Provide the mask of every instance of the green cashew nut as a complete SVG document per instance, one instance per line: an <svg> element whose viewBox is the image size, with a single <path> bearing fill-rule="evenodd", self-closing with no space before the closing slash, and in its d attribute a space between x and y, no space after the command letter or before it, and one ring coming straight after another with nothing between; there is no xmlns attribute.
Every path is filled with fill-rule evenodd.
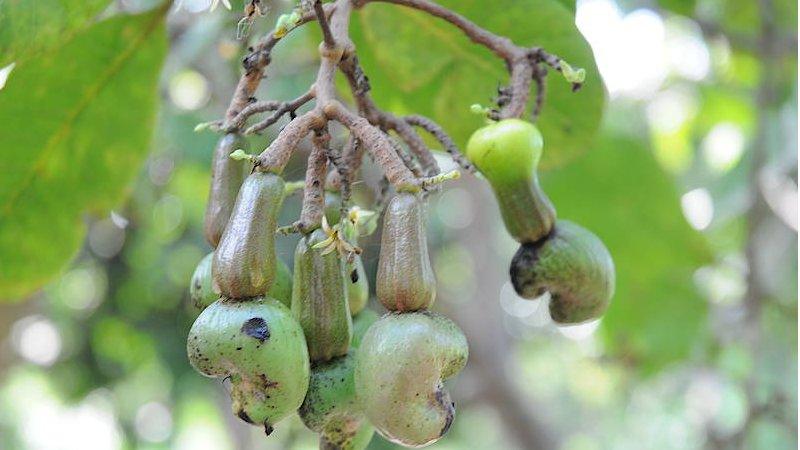
<svg viewBox="0 0 800 450"><path fill-rule="evenodd" d="M510 271L512 283L517 293L524 298L534 299L549 291L551 295L550 314L555 322L571 324L579 323L599 318L607 308L615 291L615 271L613 261L606 247L598 237L586 229L566 220L559 220L551 233L547 238L535 243L521 245L512 260Z"/></svg>
<svg viewBox="0 0 800 450"><path fill-rule="evenodd" d="M313 363L327 361L333 358L347 354L352 334L352 319L348 308L347 293L343 272L343 264L338 253L334 251L323 255L324 249L315 249L314 245L327 239L324 230L318 229L300 239L296 248L292 300L292 313L301 325L308 343L309 354Z"/></svg>
<svg viewBox="0 0 800 450"><path fill-rule="evenodd" d="M230 300L223 298L213 303L203 311L193 324L188 336L187 351L191 365L203 375L218 378L230 377L232 384L232 407L234 414L248 423L263 425L268 435L277 422L293 413L302 403L308 388L310 369L305 339L300 325L293 319L289 310L277 300L266 298L256 298L245 301Z"/></svg>
<svg viewBox="0 0 800 450"><path fill-rule="evenodd" d="M388 313L369 328L356 354L355 383L357 398L367 417L380 433L392 442L411 447L419 447L431 444L441 438L448 430L454 418L455 406L443 385L443 381L455 375L465 366L468 355L467 341L460 329L451 321L442 315L426 311L409 313Z"/></svg>
<svg viewBox="0 0 800 450"><path fill-rule="evenodd" d="M213 258L213 252L205 256L198 265L192 277L190 285L190 297L194 305L197 309L202 310L221 297L213 288L212 264ZM278 260L276 278L267 296L274 298L280 301L289 308L291 304L292 275L287 265L282 260Z"/></svg>
<svg viewBox="0 0 800 450"><path fill-rule="evenodd" d="M276 273L276 257L274 247L275 232L277 227L277 217L284 198L284 182L278 175L254 171L242 184L232 213L219 244L214 253L212 268L215 288L222 295L229 298L245 298L263 296L272 286Z"/></svg>
<svg viewBox="0 0 800 450"><path fill-rule="evenodd" d="M356 401L354 379L355 356L349 354L318 365L312 369L308 392L304 401L298 412L302 421L309 429L322 435L322 439L330 448L354 450L362 450L370 440L360 435L365 433L362 429L373 430ZM368 432L371 439L372 431Z"/></svg>
<svg viewBox="0 0 800 450"><path fill-rule="evenodd" d="M552 204L539 185L537 167L542 153L543 139L538 129L531 123L518 119L505 119L482 128L474 132L467 145L466 155L488 180L495 194L506 229L513 238L521 243L536 242L550 232L556 220L556 213Z"/></svg>
<svg viewBox="0 0 800 450"><path fill-rule="evenodd" d="M246 142L241 135L230 133L220 138L214 152L212 166L212 175L204 222L204 232L207 240L212 247L217 247L233 210L237 195L244 178L244 164L228 156L237 149L246 148Z"/></svg>
<svg viewBox="0 0 800 450"><path fill-rule="evenodd" d="M376 296L389 311L414 311L429 308L435 300L436 292L436 281L429 259L425 226L425 205L419 195L410 193L398 193L389 203L386 208L376 280Z"/></svg>

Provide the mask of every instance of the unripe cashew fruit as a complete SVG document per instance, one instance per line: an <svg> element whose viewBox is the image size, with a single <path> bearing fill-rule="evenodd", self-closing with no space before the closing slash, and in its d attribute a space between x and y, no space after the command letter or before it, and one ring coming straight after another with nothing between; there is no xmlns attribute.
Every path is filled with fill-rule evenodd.
<svg viewBox="0 0 800 450"><path fill-rule="evenodd" d="M287 264L282 260L277 258L276 277L267 295L278 300L290 309L291 307L292 295L293 275Z"/></svg>
<svg viewBox="0 0 800 450"><path fill-rule="evenodd" d="M221 297L213 288L213 279L212 270L213 252L205 256L198 265L192 277L190 285L190 297L195 307L200 310L205 308ZM276 277L274 282L267 295L280 301L287 307L291 306L292 275L287 265L282 260L278 259Z"/></svg>
<svg viewBox="0 0 800 450"><path fill-rule="evenodd" d="M344 274L347 287L348 302L351 315L354 316L364 308L368 302L369 298L369 283L360 255L354 255L351 261L346 263ZM329 224L333 225L340 222L341 215L341 197L338 191L332 191L328 190L325 196L325 216ZM345 238L352 241L351 243L355 245L360 232L370 232L370 230L356 230L359 232Z"/></svg>
<svg viewBox="0 0 800 450"><path fill-rule="evenodd" d="M352 353L312 367L308 392L304 401L298 412L303 423L311 430L321 434L325 442L330 448L354 450L362 450L370 440L364 441L363 436L358 441L359 433L365 425L372 430L356 401L354 379L355 358Z"/></svg>
<svg viewBox="0 0 800 450"><path fill-rule="evenodd" d="M333 225L340 222L341 217L341 196L338 191L326 190L325 193L325 209L324 213L327 220L330 225Z"/></svg>
<svg viewBox="0 0 800 450"><path fill-rule="evenodd" d="M207 240L211 246L215 248L219 242L231 215L238 192L244 178L244 164L240 161L232 159L228 156L237 149L246 148L246 142L239 134L229 133L220 138L214 151L212 164L210 188L205 215L204 232Z"/></svg>
<svg viewBox="0 0 800 450"><path fill-rule="evenodd" d="M246 298L264 295L272 286L276 273L276 258L274 245L277 217L284 198L284 182L279 176L270 173L254 172L242 184L233 211L214 255L212 266L215 287L221 295L230 298Z"/></svg>
<svg viewBox="0 0 800 450"><path fill-rule="evenodd" d="M268 298L256 298L245 301L231 300L222 298L205 309L194 322L188 336L187 349L190 362L197 371L206 376L220 378L230 377L232 385L231 395L233 413L248 423L263 425L268 435L276 423L294 412L302 403L308 388L310 367L305 339L301 328L286 307L276 300Z"/></svg>
<svg viewBox="0 0 800 450"><path fill-rule="evenodd" d="M378 313L370 309L364 309L353 317L353 336L351 344L351 350L359 348L364 335L371 325L378 320Z"/></svg>
<svg viewBox="0 0 800 450"><path fill-rule="evenodd" d="M191 279L190 286L190 297L194 306L201 310L205 308L219 298L219 294L214 292L212 284L212 268L213 252L208 254L200 261L195 270Z"/></svg>
<svg viewBox="0 0 800 450"><path fill-rule="evenodd" d="M419 195L410 193L398 193L388 204L385 212L380 253L376 278L376 296L389 311L414 311L429 308L435 300L436 290L436 281L429 259L425 226L425 205Z"/></svg>
<svg viewBox="0 0 800 450"><path fill-rule="evenodd" d="M364 420L354 436L349 440L348 446L341 446L333 441L332 441L324 434L320 436L319 449L322 450L358 450L367 448L371 441L375 431L374 427L369 422Z"/></svg>
<svg viewBox="0 0 800 450"><path fill-rule="evenodd" d="M312 363L322 362L347 354L352 334L352 319L348 308L347 295L343 271L343 262L336 251L323 255L324 249L314 249L314 245L325 240L327 236L323 230L318 229L300 239L296 248L292 300L292 313L302 327L305 334Z"/></svg>
<svg viewBox="0 0 800 450"><path fill-rule="evenodd" d="M450 320L441 315L427 311L408 313L389 313L372 325L366 333L356 354L355 383L357 398L367 417L381 435L393 442L410 447L422 447L437 441L447 432L454 418L455 408L448 392L444 390L443 381L455 375L465 366L468 355L467 341L460 329Z"/></svg>
<svg viewBox="0 0 800 450"><path fill-rule="evenodd" d="M367 278L364 266L360 255L354 255L352 261L345 264L345 271L344 275L347 288L347 296L350 313L354 316L363 310L367 304L369 299L369 282Z"/></svg>
<svg viewBox="0 0 800 450"><path fill-rule="evenodd" d="M535 242L548 234L554 225L556 218L555 208L539 185L537 167L542 154L543 140L540 132L532 123L519 119L505 119L479 129L473 133L467 145L466 154L468 158L488 180L495 194L506 229L515 240L522 243Z"/></svg>
<svg viewBox="0 0 800 450"><path fill-rule="evenodd" d="M581 226L565 220L559 220L549 236L536 243L521 245L512 260L510 271L512 283L517 293L524 298L534 299L549 291L551 296L549 309L553 320L558 323L575 324L599 318L607 308L615 291L615 271L613 261L606 247L598 237Z"/></svg>

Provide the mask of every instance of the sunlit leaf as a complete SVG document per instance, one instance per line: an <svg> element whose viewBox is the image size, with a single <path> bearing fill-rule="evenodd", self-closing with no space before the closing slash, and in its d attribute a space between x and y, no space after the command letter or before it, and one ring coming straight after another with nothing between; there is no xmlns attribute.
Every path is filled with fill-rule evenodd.
<svg viewBox="0 0 800 450"><path fill-rule="evenodd" d="M354 19L354 37L359 49L359 56L372 83L374 96L381 106L399 113L417 112L433 117L451 133L459 145L464 145L471 132L481 126L483 119L469 112L472 104L490 105L499 85L506 83L508 77L503 61L482 47L474 44L449 23L411 9L394 5L370 4ZM462 14L489 30L510 37L518 45L540 46L566 59L576 69L586 69L586 81L583 88L574 94L562 75L555 73L547 78L547 101L538 123L544 136L548 150L543 161L544 168L568 161L588 148L598 128L604 104L604 92L590 48L574 24L574 14L560 2L553 0L500 0L489 2L476 0L462 1L448 0L437 2Z"/></svg>
<svg viewBox="0 0 800 450"><path fill-rule="evenodd" d="M138 16L121 16L103 21L48 49L36 58L18 64L0 95L0 145L3 155L0 168L0 298L16 298L29 294L57 273L77 251L84 236L83 213L105 214L118 203L148 150L156 106L158 77L166 49L163 23L164 7L156 11Z"/></svg>

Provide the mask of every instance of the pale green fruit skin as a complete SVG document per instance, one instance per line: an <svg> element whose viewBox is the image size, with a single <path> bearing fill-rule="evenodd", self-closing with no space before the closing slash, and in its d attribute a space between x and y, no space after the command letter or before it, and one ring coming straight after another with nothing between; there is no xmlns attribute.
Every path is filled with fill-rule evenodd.
<svg viewBox="0 0 800 450"><path fill-rule="evenodd" d="M488 180L495 194L506 229L513 238L522 243L535 242L547 235L555 224L556 212L551 202L539 185L537 167L542 154L543 140L540 132L533 124L519 119L505 119L482 128L474 132L467 145L466 153L468 158Z"/></svg>
<svg viewBox="0 0 800 450"><path fill-rule="evenodd" d="M353 336L351 344L351 353L355 349L359 348L364 335L374 322L375 323L379 318L379 314L370 309L364 309L353 317Z"/></svg>
<svg viewBox="0 0 800 450"><path fill-rule="evenodd" d="M355 255L352 262L346 263L344 276L347 287L347 294L349 309L352 316L354 316L363 310L367 305L369 298L369 283L360 255Z"/></svg>
<svg viewBox="0 0 800 450"><path fill-rule="evenodd" d="M218 245L234 206L238 192L244 178L244 163L233 159L228 156L237 149L247 149L247 142L238 134L230 133L221 137L216 146L213 157L211 181L204 222L204 233L209 244L214 248Z"/></svg>
<svg viewBox="0 0 800 450"><path fill-rule="evenodd" d="M408 193L398 193L388 204L385 212L376 282L376 295L381 303L390 311L415 311L429 308L433 304L436 294L436 279L430 263L425 226L425 204L419 195Z"/></svg>
<svg viewBox="0 0 800 450"><path fill-rule="evenodd" d="M347 445L343 447L327 437L325 434L321 435L319 445L320 450L359 450L366 449L369 445L373 437L375 430L373 426L369 422L365 420L361 424L356 433L349 441Z"/></svg>
<svg viewBox="0 0 800 450"><path fill-rule="evenodd" d="M220 378L230 377L232 384L231 398L233 413L248 423L263 425L268 433L276 423L293 413L302 403L308 388L310 373L310 367L305 338L299 324L295 321L286 307L276 300L269 298L256 298L245 301L229 300L223 298L213 303L203 311L195 321L189 333L187 344L187 351L190 362L197 371L209 377Z"/></svg>
<svg viewBox="0 0 800 450"><path fill-rule="evenodd" d="M213 277L212 270L213 252L205 256L198 265L191 280L190 287L190 297L195 307L201 311L221 297L213 288ZM277 264L276 276L271 288L267 295L280 301L287 307L291 307L292 276L291 272L287 265L282 260L278 259Z"/></svg>
<svg viewBox="0 0 800 450"><path fill-rule="evenodd" d="M212 267L213 252L207 255L200 261L193 274L190 284L190 297L194 306L201 310L205 308L220 297L214 290L212 284Z"/></svg>
<svg viewBox="0 0 800 450"><path fill-rule="evenodd" d="M318 229L300 239L296 248L292 298L292 314L302 326L308 343L309 354L313 363L322 362L347 354L352 334L352 321L349 309L343 270L343 262L336 251L323 255L323 249L314 249L312 246L328 238L322 229Z"/></svg>
<svg viewBox="0 0 800 450"><path fill-rule="evenodd" d="M521 246L512 260L510 272L512 283L518 294L525 298L534 299L547 292L551 293L550 314L555 322L567 324L576 324L599 318L607 309L615 290L615 269L611 255L601 240L591 232L576 224L565 220L559 220L548 238L534 244L525 244Z"/></svg>
<svg viewBox="0 0 800 450"><path fill-rule="evenodd" d="M422 447L437 441L447 432L454 418L455 408L442 382L455 375L465 366L468 356L468 348L466 338L458 327L445 316L425 311L409 313L389 313L373 324L366 333L356 354L355 384L358 401L367 417L381 435L393 442L409 447Z"/></svg>
<svg viewBox="0 0 800 450"><path fill-rule="evenodd" d="M276 275L275 234L277 226L277 219L284 197L284 181L278 176L270 173L254 172L242 184L234 208L219 244L214 253L212 268L215 289L223 296L237 299L264 296L272 286Z"/></svg>
<svg viewBox="0 0 800 450"><path fill-rule="evenodd" d="M365 447L359 445L364 439L357 439L364 425L369 425L363 413L356 402L354 380L354 372L355 358L351 353L347 355L318 365L312 368L311 378L307 395L303 404L298 411L300 418L309 429L322 435L325 443L331 448L354 450L360 450Z"/></svg>
<svg viewBox="0 0 800 450"><path fill-rule="evenodd" d="M293 275L287 264L282 260L278 258L276 265L276 274L275 279L268 293L268 296L276 299L289 308L291 308L292 295Z"/></svg>

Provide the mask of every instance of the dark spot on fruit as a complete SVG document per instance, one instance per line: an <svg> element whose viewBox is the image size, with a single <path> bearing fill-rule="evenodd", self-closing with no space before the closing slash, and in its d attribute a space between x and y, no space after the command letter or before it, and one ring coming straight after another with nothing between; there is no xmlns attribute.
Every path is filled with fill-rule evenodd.
<svg viewBox="0 0 800 450"><path fill-rule="evenodd" d="M354 268L351 272L350 274L350 278L352 283L357 283L359 279L359 275L357 269Z"/></svg>
<svg viewBox="0 0 800 450"><path fill-rule="evenodd" d="M538 285L538 276L536 272L536 266L540 256L539 254L541 249L548 240L553 239L557 233L555 226L548 235L536 242L522 244L517 251L512 259L509 272L512 283L517 294L525 298L535 298L543 294L545 289Z"/></svg>
<svg viewBox="0 0 800 450"><path fill-rule="evenodd" d="M244 322L241 328L241 333L258 340L262 343L268 339L269 339L270 335L269 329L265 320L259 317L254 317Z"/></svg>
<svg viewBox="0 0 800 450"><path fill-rule="evenodd" d="M280 384L278 382L270 380L265 374L259 374L259 378L263 387L266 389L267 388L271 388L276 387Z"/></svg>
<svg viewBox="0 0 800 450"><path fill-rule="evenodd" d="M242 347L237 347L236 350L238 351L242 350Z"/></svg>
<svg viewBox="0 0 800 450"><path fill-rule="evenodd" d="M247 413L243 410L239 410L236 415L242 420L250 424L254 424L254 423Z"/></svg>

